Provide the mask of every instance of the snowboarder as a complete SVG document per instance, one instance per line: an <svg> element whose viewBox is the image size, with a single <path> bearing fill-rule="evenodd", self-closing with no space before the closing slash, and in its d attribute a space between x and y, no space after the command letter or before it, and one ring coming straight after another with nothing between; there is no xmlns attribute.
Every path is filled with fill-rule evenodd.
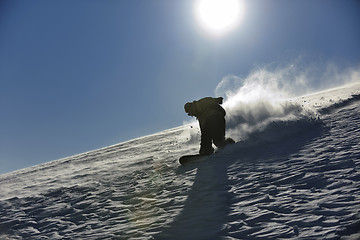
<svg viewBox="0 0 360 240"><path fill-rule="evenodd" d="M212 142L219 148L224 148L227 144L234 143L234 140L230 138L225 139L225 118L226 112L220 105L223 101L223 97L214 98L210 97L206 97L197 101L187 102L184 106L185 112L190 116L194 116L198 119L201 131L201 141L199 155L210 155L214 153L214 149L212 146Z"/></svg>

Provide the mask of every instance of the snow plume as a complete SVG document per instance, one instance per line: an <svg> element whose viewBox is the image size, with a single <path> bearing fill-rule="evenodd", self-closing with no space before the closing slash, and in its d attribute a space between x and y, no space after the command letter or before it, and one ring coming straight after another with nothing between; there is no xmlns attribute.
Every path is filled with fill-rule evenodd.
<svg viewBox="0 0 360 240"><path fill-rule="evenodd" d="M296 121L300 119L307 118L311 119L314 118L314 114L308 110L307 111L296 101L290 99L290 94L279 87L279 82L272 79L268 82L258 78L253 79L254 75L247 79L246 79L241 87L235 92L227 92L227 99L223 105L227 113L226 122L227 120L227 135L233 138L237 141L246 139L255 132L260 132L266 129L269 129L269 124L273 124L276 122L283 122Z"/></svg>
<svg viewBox="0 0 360 240"><path fill-rule="evenodd" d="M326 87L333 87L360 80L360 71L349 69L341 71L333 64L327 64L326 67L315 68L314 66L308 67L300 67L296 64L289 64L284 67L278 67L273 70L265 69L260 69L249 74L245 79L234 75L225 76L217 87L215 91L216 96L221 96L225 97L225 101L223 105L227 112L227 135L233 138L237 141L246 139L254 135L266 131L268 135L271 128L274 139L279 134L276 129L282 129L278 127L274 128L275 125L304 124L308 123L312 124L317 117L315 113L310 109L306 109L300 99L295 97L310 93L318 90L322 90ZM300 131L303 126L292 127L292 131L297 129ZM321 73L319 69L323 70Z"/></svg>

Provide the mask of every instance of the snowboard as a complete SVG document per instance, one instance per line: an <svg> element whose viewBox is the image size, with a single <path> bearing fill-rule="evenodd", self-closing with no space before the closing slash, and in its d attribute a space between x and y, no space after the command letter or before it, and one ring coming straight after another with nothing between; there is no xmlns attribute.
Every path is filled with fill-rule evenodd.
<svg viewBox="0 0 360 240"><path fill-rule="evenodd" d="M212 155L205 155L195 154L193 155L186 155L179 158L179 162L182 166L183 165L187 163L195 161L204 159ZM228 138L225 140L226 144L227 145L236 143L235 142L232 138ZM219 152L215 152L214 154L218 153Z"/></svg>
<svg viewBox="0 0 360 240"><path fill-rule="evenodd" d="M192 155L186 155L179 158L179 163L182 165L187 164L187 163L199 160L201 160L210 156L211 155L205 155L196 154Z"/></svg>

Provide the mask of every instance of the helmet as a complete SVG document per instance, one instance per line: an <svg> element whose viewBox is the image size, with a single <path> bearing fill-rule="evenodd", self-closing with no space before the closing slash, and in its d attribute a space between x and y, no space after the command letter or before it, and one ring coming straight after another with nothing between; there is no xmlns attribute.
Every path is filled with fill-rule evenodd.
<svg viewBox="0 0 360 240"><path fill-rule="evenodd" d="M193 103L189 102L188 102L184 105L184 109L186 113L188 113L189 116L193 116Z"/></svg>

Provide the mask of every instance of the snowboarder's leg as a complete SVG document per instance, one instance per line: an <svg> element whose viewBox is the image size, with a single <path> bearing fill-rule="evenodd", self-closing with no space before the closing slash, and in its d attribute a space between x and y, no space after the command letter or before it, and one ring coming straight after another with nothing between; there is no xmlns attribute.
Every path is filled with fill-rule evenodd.
<svg viewBox="0 0 360 240"><path fill-rule="evenodd" d="M214 148L212 146L212 141L211 136L208 131L207 132L205 128L201 133L201 145L199 153L201 155L210 155L214 153Z"/></svg>
<svg viewBox="0 0 360 240"><path fill-rule="evenodd" d="M216 121L216 128L214 128L213 135L213 141L216 146L221 149L222 147L223 149L226 145L235 143L234 139L228 138L225 139L225 119L223 118L218 118Z"/></svg>
<svg viewBox="0 0 360 240"><path fill-rule="evenodd" d="M231 139L225 139L225 118L221 116L217 115L214 115L209 118L206 121L201 128L201 145L200 154L203 155L207 155L211 154L215 151L214 150L212 146L212 142L214 142L215 146L219 148L224 148L227 144L235 142Z"/></svg>
<svg viewBox="0 0 360 240"><path fill-rule="evenodd" d="M213 119L213 126L212 133L213 141L216 147L220 148L224 148L226 144L225 137L225 119L222 117L217 117Z"/></svg>
<svg viewBox="0 0 360 240"><path fill-rule="evenodd" d="M212 130L213 128L211 119L207 119L204 123L200 125L201 131L201 141L199 154L202 155L210 155L214 153L214 149L212 146Z"/></svg>

